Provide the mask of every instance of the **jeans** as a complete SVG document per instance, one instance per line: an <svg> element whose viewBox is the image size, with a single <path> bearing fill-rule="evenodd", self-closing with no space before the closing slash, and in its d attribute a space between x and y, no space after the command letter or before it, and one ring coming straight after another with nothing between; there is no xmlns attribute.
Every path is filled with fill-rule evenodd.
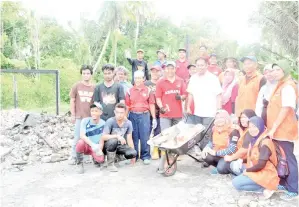
<svg viewBox="0 0 299 207"><path fill-rule="evenodd" d="M150 114L149 112L145 113L140 113L142 114L130 112L129 117L129 119L132 123L133 127L133 131L132 135L133 137L134 147L137 152L136 160L137 159L139 158L138 151L139 153L139 139L141 148L140 157L142 160L149 159L151 158L150 151L150 147L147 143L148 140L150 135Z"/></svg>
<svg viewBox="0 0 299 207"><path fill-rule="evenodd" d="M156 136L161 133L160 119L161 118L157 117L156 116L157 126L154 130L154 136ZM151 116L150 122L151 122L150 126L150 130L152 130L152 118Z"/></svg>
<svg viewBox="0 0 299 207"><path fill-rule="evenodd" d="M161 131L162 131L177 124L181 121L181 118L160 118Z"/></svg>
<svg viewBox="0 0 299 207"><path fill-rule="evenodd" d="M189 114L186 121L189 124L202 124L206 129L212 121L214 119L211 117L200 117L195 115L191 115ZM200 142L199 141L201 150L205 149L204 148L208 143L212 136L212 126L207 132L205 135L205 136Z"/></svg>
<svg viewBox="0 0 299 207"><path fill-rule="evenodd" d="M273 140L281 146L284 151L286 155L287 162L289 170L289 176L285 179L280 179L280 184L286 187L286 189L290 192L298 193L298 164L296 158L294 154L294 144L293 142L283 141Z"/></svg>
<svg viewBox="0 0 299 207"><path fill-rule="evenodd" d="M124 145L119 144L117 145L116 154L121 155L125 155L123 156L127 159L131 159L136 157L137 155L137 151L133 149L127 145L126 144Z"/></svg>
<svg viewBox="0 0 299 207"><path fill-rule="evenodd" d="M76 158L76 146L80 138L80 132L81 120L83 119L76 119L75 124L74 135L73 144L72 142L72 147L71 156L74 158Z"/></svg>
<svg viewBox="0 0 299 207"><path fill-rule="evenodd" d="M223 157L215 156L209 154L206 156L207 157L203 159L206 163L215 167L218 165L219 160L223 159L221 158Z"/></svg>
<svg viewBox="0 0 299 207"><path fill-rule="evenodd" d="M251 179L247 176L242 174L233 179L232 182L233 186L239 191L244 191L257 192L261 192L265 189L264 188L256 183Z"/></svg>

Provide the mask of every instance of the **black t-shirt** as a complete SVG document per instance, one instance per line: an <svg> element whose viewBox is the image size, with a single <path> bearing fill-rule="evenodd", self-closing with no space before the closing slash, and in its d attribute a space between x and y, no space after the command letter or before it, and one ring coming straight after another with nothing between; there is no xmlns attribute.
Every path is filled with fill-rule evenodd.
<svg viewBox="0 0 299 207"><path fill-rule="evenodd" d="M120 84L116 83L109 87L106 87L104 83L100 83L102 84L97 85L95 89L94 96L94 100L95 102L99 102L102 104L103 108L103 114L101 115L101 119L103 119L105 121L110 118L114 116L114 113L115 105L120 102L120 101L125 99L124 89L123 88Z"/></svg>
<svg viewBox="0 0 299 207"><path fill-rule="evenodd" d="M134 82L134 72L138 70L140 70L144 72L145 78L147 80L149 80L149 76L148 71L147 62L143 60L140 61L136 59L127 58L127 59L131 66L132 64L132 85Z"/></svg>
<svg viewBox="0 0 299 207"><path fill-rule="evenodd" d="M147 81L145 81L144 85L145 83L145 87L146 86L150 89L150 93L154 94L155 97L156 88L156 84L154 83L150 80ZM159 117L159 108L156 102L155 106L156 110L156 117Z"/></svg>

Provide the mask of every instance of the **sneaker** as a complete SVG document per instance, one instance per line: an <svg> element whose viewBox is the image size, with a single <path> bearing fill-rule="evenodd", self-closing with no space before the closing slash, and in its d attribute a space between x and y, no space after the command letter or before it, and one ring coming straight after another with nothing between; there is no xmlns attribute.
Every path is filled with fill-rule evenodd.
<svg viewBox="0 0 299 207"><path fill-rule="evenodd" d="M217 168L215 168L217 167L213 168L210 172L211 175L215 175L219 174Z"/></svg>
<svg viewBox="0 0 299 207"><path fill-rule="evenodd" d="M79 174L83 174L84 172L84 167L83 162L79 163L77 165L77 173Z"/></svg>
<svg viewBox="0 0 299 207"><path fill-rule="evenodd" d="M278 185L276 193L277 192L287 192L287 191L286 187L282 185Z"/></svg>
<svg viewBox="0 0 299 207"><path fill-rule="evenodd" d="M265 189L264 191L263 189L263 194L265 199L269 199L273 194L273 193L276 191L272 190Z"/></svg>
<svg viewBox="0 0 299 207"><path fill-rule="evenodd" d="M144 159L146 160L143 160L143 164L145 165L149 165L151 162L152 161L148 159Z"/></svg>
<svg viewBox="0 0 299 207"><path fill-rule="evenodd" d="M298 197L298 193L291 192L287 192L285 193L281 196L280 197L282 200L289 201L297 198Z"/></svg>

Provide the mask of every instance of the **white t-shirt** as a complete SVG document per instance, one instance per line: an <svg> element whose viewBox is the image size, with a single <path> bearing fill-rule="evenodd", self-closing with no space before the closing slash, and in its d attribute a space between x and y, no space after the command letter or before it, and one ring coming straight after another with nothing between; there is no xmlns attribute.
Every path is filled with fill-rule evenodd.
<svg viewBox="0 0 299 207"><path fill-rule="evenodd" d="M197 75L193 75L190 80L188 85L187 92L193 95L194 103L195 108L194 115L202 117L214 117L216 113L217 107L217 96L222 93L222 90L218 77L208 71L203 75L201 76Z"/></svg>

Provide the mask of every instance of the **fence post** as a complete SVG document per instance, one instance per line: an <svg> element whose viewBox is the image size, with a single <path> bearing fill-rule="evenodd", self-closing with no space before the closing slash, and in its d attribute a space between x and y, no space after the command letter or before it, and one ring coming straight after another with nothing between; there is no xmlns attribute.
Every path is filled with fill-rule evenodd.
<svg viewBox="0 0 299 207"><path fill-rule="evenodd" d="M16 79L14 74L13 77L13 89L14 93L13 91L14 101L14 108L16 109L18 107L18 103L17 90L17 84Z"/></svg>
<svg viewBox="0 0 299 207"><path fill-rule="evenodd" d="M56 87L55 85L56 91L56 115L59 115L60 97L60 90L59 75L59 70L57 70L55 76L56 74Z"/></svg>

